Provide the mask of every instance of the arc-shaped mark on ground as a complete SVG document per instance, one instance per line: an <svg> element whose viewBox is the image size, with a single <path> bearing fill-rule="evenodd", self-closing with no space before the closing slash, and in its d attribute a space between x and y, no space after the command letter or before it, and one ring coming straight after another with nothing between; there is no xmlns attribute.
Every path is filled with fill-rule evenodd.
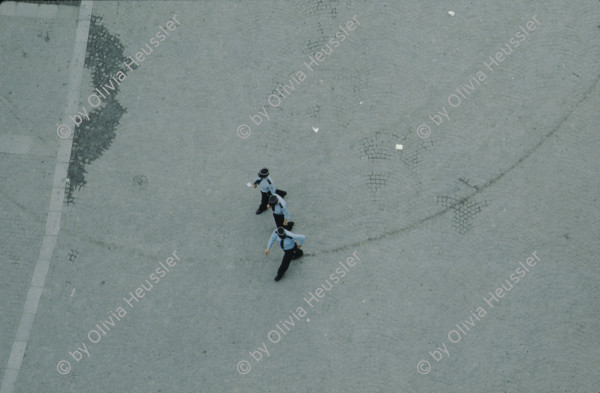
<svg viewBox="0 0 600 393"><path fill-rule="evenodd" d="M580 100L575 104L573 108L560 119L557 125L548 133L541 138L539 142L526 152L514 163L508 168L485 183L469 195L457 201L457 204L465 201L476 196L494 185L506 175L528 158L544 144L548 138L552 137L563 125L584 101L586 101L592 92L597 86L600 79L600 73ZM316 256L344 251L350 248L356 248L375 241L386 239L411 230L442 216L453 209L454 204L436 213L432 214L404 227L378 236L374 236L363 240L357 241L330 249L317 251L310 253L304 253L304 256Z"/></svg>

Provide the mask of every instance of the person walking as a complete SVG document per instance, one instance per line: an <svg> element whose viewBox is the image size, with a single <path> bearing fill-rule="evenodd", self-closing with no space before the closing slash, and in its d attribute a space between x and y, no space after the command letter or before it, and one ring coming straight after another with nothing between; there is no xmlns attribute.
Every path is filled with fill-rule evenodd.
<svg viewBox="0 0 600 393"><path fill-rule="evenodd" d="M259 188L262 196L260 205L256 212L257 215L267 210L268 201L270 196L274 194L277 194L284 198L287 192L280 190L276 189L270 176L268 168L262 168L259 172L256 180L253 185L254 188Z"/></svg>
<svg viewBox="0 0 600 393"><path fill-rule="evenodd" d="M303 254L303 252L300 248L304 243L306 237L300 234L296 234L286 230L282 227L278 227L273 232L269 240L265 253L268 257L270 248L277 239L279 239L281 248L285 252L280 266L277 275L274 280L279 281L287 270L291 261L292 260L300 258Z"/></svg>
<svg viewBox="0 0 600 393"><path fill-rule="evenodd" d="M276 194L272 194L269 198L268 208L272 208L273 212L273 216L275 221L276 227L284 227L284 229L291 231L294 224L293 220L288 222L290 215L286 202L283 198Z"/></svg>

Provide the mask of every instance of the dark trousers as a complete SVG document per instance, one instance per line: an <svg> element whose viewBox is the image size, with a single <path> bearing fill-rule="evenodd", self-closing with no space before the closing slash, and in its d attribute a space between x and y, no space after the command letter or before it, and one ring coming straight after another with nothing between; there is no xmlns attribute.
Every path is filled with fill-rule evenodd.
<svg viewBox="0 0 600 393"><path fill-rule="evenodd" d="M291 260L296 259L302 256L303 255L303 251L302 250L298 248L296 244L294 244L294 248L288 250L284 250L284 254L281 265L280 266L277 274L278 276L282 276L287 270L291 261Z"/></svg>
<svg viewBox="0 0 600 393"><path fill-rule="evenodd" d="M284 226L283 224L284 220L285 219L283 214L277 214L273 213L273 215L276 225L276 227L280 227L280 226L287 230L291 230L289 223L288 221L288 224Z"/></svg>
<svg viewBox="0 0 600 393"><path fill-rule="evenodd" d="M265 192L267 193L261 191L262 196L261 197L261 203L259 207L259 209L263 210L267 210L267 205L269 201L269 197L271 196L271 192ZM279 196L284 197L287 193L287 192L277 189L276 190L276 194L281 195Z"/></svg>

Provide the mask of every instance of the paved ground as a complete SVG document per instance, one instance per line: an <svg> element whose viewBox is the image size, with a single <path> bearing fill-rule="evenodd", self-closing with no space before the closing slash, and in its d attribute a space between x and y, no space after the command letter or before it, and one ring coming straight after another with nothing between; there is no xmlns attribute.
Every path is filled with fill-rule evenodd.
<svg viewBox="0 0 600 393"><path fill-rule="evenodd" d="M494 2L449 1L259 0L243 1L84 2L0 3L0 117L0 252L3 262L0 271L0 375L2 392L595 392L599 391L599 194L599 6L598 2L545 0ZM306 234L305 257L293 263L281 282L273 282L282 254L276 244L268 257L263 253L274 222L268 213L255 216L260 194L246 185L266 165L278 187L285 190L297 233ZM145 48L135 66L130 59Z"/></svg>

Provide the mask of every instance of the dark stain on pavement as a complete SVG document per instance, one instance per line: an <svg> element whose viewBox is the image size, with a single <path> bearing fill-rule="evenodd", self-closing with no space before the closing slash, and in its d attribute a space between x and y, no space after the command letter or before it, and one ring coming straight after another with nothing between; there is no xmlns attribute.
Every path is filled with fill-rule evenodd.
<svg viewBox="0 0 600 393"><path fill-rule="evenodd" d="M75 129L68 173L69 182L66 188L66 200L74 201L74 191L80 189L86 185L86 166L101 156L111 145L116 135L116 130L121 118L126 111L117 100L119 85L115 83L115 89L95 108L91 108L87 101L87 96L82 97L82 104L90 110L89 120L83 122ZM126 72L123 62L126 58L124 54L124 47L117 36L112 34L101 24L102 18L92 15L89 32L85 62L85 67L91 70L93 91L107 83L120 71Z"/></svg>

